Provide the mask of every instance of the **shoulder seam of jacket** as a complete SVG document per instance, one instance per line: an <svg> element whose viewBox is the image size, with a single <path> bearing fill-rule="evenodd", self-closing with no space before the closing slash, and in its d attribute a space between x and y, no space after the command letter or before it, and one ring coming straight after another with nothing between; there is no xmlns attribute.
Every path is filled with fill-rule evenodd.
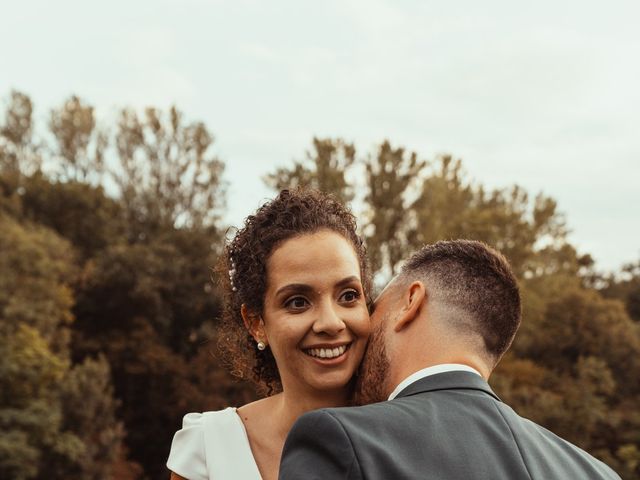
<svg viewBox="0 0 640 480"><path fill-rule="evenodd" d="M509 423L500 409L496 404L492 402L492 404L500 416L503 420L514 441L523 464L529 478L529 479L534 480L530 472L526 461L522 453L522 450L517 440Z"/></svg>
<svg viewBox="0 0 640 480"><path fill-rule="evenodd" d="M356 466L359 474L359 478L363 478L361 469L360 468L360 463L355 449L352 441L349 435L344 426L340 421L332 412L328 410L323 411L332 418L340 427L344 433L345 437L347 438L352 451L353 451L354 458L352 464ZM351 478L351 472L350 470L348 478Z"/></svg>

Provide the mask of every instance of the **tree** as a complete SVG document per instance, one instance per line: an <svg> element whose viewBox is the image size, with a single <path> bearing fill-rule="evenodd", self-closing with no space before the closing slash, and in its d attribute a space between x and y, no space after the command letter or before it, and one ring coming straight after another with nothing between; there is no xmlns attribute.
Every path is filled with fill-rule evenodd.
<svg viewBox="0 0 640 480"><path fill-rule="evenodd" d="M543 270L548 273L558 262L550 262L552 254L559 251L565 254L573 253L572 261L578 257L566 241L566 230L563 217L558 213L556 203L553 199L540 195L531 200L527 192L518 186L489 192L481 185L476 185L467 180L460 160L455 161L449 156L443 156L435 163L435 167L423 181L420 194L411 207L413 217L408 237L413 248L442 239L465 238L482 241L497 248L509 259L514 269L520 277L528 274L540 274ZM538 252L546 248L545 263L535 262Z"/></svg>
<svg viewBox="0 0 640 480"><path fill-rule="evenodd" d="M33 140L33 106L31 100L26 94L12 90L5 114L4 122L0 127L0 170L5 174L12 173L12 175L28 175L39 169L41 165L41 158L38 147Z"/></svg>
<svg viewBox="0 0 640 480"><path fill-rule="evenodd" d="M105 132L97 128L94 113L93 107L84 103L78 96L71 96L60 108L52 110L50 116L49 127L56 143L55 153L58 159L59 171L60 178L67 181L86 182L92 180L96 183L100 183L104 165L104 156L108 143L108 138Z"/></svg>
<svg viewBox="0 0 640 480"><path fill-rule="evenodd" d="M62 429L62 406L56 394L59 382L63 380L68 366L64 359L53 353L45 341L35 328L20 323L16 325L7 324L5 318L0 316L2 322L0 332L0 388L2 392L0 403L0 427L3 431L3 439L0 443L0 473L3 478L27 479L36 477L51 467L58 473L60 463L70 462L84 450L81 441L76 435ZM54 472L52 478L58 477Z"/></svg>
<svg viewBox="0 0 640 480"><path fill-rule="evenodd" d="M624 265L622 271L619 275L610 274L605 276L600 276L597 283L599 283L601 293L608 298L613 298L621 300L625 305L626 310L630 317L636 322L640 323L640 259L638 261Z"/></svg>
<svg viewBox="0 0 640 480"><path fill-rule="evenodd" d="M385 140L379 148L375 157L369 157L365 165L367 192L365 200L366 205L364 214L367 224L363 230L365 234L369 256L374 271L386 270L387 275L394 273L396 266L408 252L407 224L409 217L410 198L417 188L421 173L427 164L425 160L419 160L417 154L413 152L407 155L404 148L392 148L390 142Z"/></svg>
<svg viewBox="0 0 640 480"><path fill-rule="evenodd" d="M209 152L214 139L204 124L200 122L185 124L182 113L173 106L166 117L156 108L147 108L142 119L134 110L126 109L121 111L116 133L117 167L109 170L119 189L119 195L131 230L130 237L136 241L147 239L166 226L195 228L213 226L217 220L219 209L224 206L224 185L221 177L225 165Z"/></svg>
<svg viewBox="0 0 640 480"><path fill-rule="evenodd" d="M75 181L53 181L39 172L23 179L22 193L20 197L22 217L50 228L72 243L79 256L76 262L80 265L108 246L125 241L126 226L125 226L120 203L106 195L102 187Z"/></svg>
<svg viewBox="0 0 640 480"><path fill-rule="evenodd" d="M354 195L353 186L349 184L346 178L346 174L354 164L356 151L353 145L341 139L334 139L328 138L322 139L313 137L313 152L307 152L305 161L295 161L291 168L279 168L273 173L266 176L264 180L266 184L277 191L284 189L292 189L300 186L313 188L324 192L333 194L344 203L352 202Z"/></svg>
<svg viewBox="0 0 640 480"><path fill-rule="evenodd" d="M73 299L70 283L75 273L72 248L67 242L48 229L27 224L21 225L14 219L0 213L0 297L0 426L7 434L0 443L0 476L8 478L102 478L109 473L111 464L120 448L124 433L122 426L115 418L115 403L110 388L110 374L102 361L73 366L70 360L69 341L69 326L73 319L71 311ZM78 418L94 413L100 414L100 418L77 423ZM94 423L92 429L86 425L87 421ZM72 407L83 406L83 412Z"/></svg>
<svg viewBox="0 0 640 480"><path fill-rule="evenodd" d="M21 324L34 328L49 346L58 352L63 352L68 346L68 330L61 327L68 327L73 319L71 312L73 301L73 294L70 287L75 271L73 260L73 251L69 244L53 232L43 227L29 225L23 226L10 217L0 214L0 273L0 317L5 325L13 331Z"/></svg>
<svg viewBox="0 0 640 480"><path fill-rule="evenodd" d="M638 475L634 458L638 445L637 432L640 428L640 417L629 402L640 395L640 386L636 380L640 373L640 329L628 316L620 302L604 299L594 290L581 288L576 280L571 286L560 287L561 283L552 283L547 287L552 294L539 315L525 315L523 322L532 324L526 331L527 341L523 343L517 340L510 354L501 362L492 381L497 392L519 412L600 457L621 473L625 471Z"/></svg>
<svg viewBox="0 0 640 480"><path fill-rule="evenodd" d="M111 369L104 356L100 355L95 359L87 358L84 362L75 366L70 370L61 386L60 398L62 407L63 429L74 433L82 442L84 447L81 455L74 458L73 470L76 478L91 480L99 480L110 477L114 464L121 458L122 441L125 435L124 426L115 415L120 403L114 399L114 391L111 381Z"/></svg>
<svg viewBox="0 0 640 480"><path fill-rule="evenodd" d="M222 373L219 362L211 361L206 365L195 362L200 344L211 336L211 330L220 311L220 297L211 283L209 267L215 262L215 235L208 234L207 230L168 230L147 243L117 244L107 248L87 265L77 292L78 300L74 311L77 317L74 332L74 349L78 359L103 353L110 363L116 396L124 400L119 411L128 431L127 444L132 459L143 466L146 474L156 478L164 473L163 461L172 437L186 411L220 405L221 392L244 394L239 390L234 390L229 376ZM217 380L213 385L206 382L206 378Z"/></svg>

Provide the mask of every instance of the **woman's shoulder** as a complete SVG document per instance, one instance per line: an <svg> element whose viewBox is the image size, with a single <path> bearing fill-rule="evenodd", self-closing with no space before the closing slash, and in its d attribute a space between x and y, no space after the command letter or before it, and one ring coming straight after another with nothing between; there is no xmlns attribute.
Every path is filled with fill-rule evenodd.
<svg viewBox="0 0 640 480"><path fill-rule="evenodd" d="M183 477L195 480L206 480L210 477L207 467L208 459L211 455L211 444L235 434L236 436L242 429L242 425L238 421L236 408L230 407L219 411L196 412L188 413L183 417L182 428L175 433L173 439L167 465L170 470Z"/></svg>
<svg viewBox="0 0 640 480"><path fill-rule="evenodd" d="M237 415L235 407L228 407L224 409L216 411L196 412L187 413L183 418L181 431L192 429L199 429L204 428L212 423L215 423L219 421L224 421L224 419L233 418Z"/></svg>

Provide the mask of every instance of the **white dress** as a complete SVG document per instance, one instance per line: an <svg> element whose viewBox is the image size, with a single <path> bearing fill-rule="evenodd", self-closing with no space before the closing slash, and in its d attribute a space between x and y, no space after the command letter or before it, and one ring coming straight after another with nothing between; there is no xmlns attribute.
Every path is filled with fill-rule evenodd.
<svg viewBox="0 0 640 480"><path fill-rule="evenodd" d="M184 416L182 429L176 432L173 439L167 465L171 471L189 480L262 480L251 450L247 434L244 425L235 408L230 407L220 411L213 411L201 413L190 413Z"/></svg>

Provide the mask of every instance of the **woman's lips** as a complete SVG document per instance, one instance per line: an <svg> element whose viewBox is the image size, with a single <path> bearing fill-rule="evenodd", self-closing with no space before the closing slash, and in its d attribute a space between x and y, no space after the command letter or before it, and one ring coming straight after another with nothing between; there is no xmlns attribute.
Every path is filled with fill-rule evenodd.
<svg viewBox="0 0 640 480"><path fill-rule="evenodd" d="M302 350L306 355L323 364L334 364L339 362L346 358L346 354L351 347L351 343L333 347L329 346L308 348Z"/></svg>

